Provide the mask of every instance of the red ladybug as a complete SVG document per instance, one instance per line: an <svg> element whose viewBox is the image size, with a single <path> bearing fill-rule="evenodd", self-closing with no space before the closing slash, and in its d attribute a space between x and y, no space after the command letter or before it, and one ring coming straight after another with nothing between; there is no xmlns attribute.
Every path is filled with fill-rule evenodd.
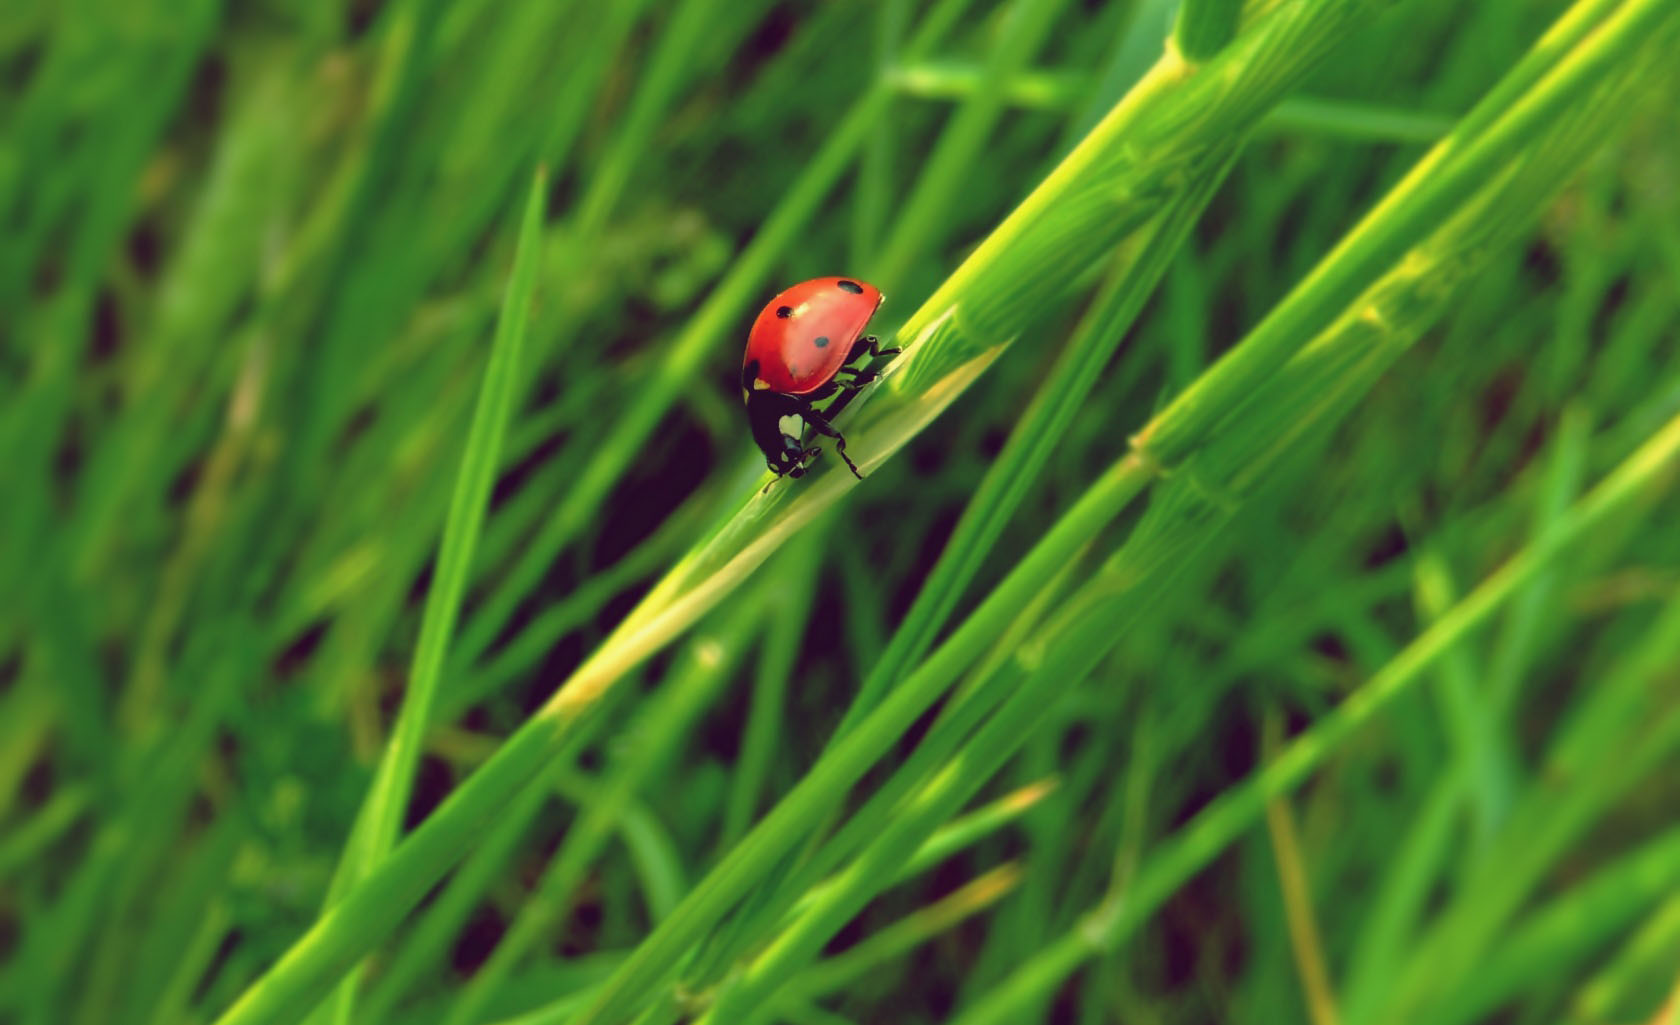
<svg viewBox="0 0 1680 1025"><path fill-rule="evenodd" d="M880 349L877 338L861 334L883 299L877 287L849 278L825 277L802 282L780 293L760 312L749 334L740 381L753 438L766 455L768 467L779 476L801 477L821 448L802 444L805 429L834 438L836 450L859 480L863 478L846 452L845 439L811 403L839 395L826 413L832 417L853 393L875 378L878 372L853 366L865 356L892 356L900 349Z"/></svg>

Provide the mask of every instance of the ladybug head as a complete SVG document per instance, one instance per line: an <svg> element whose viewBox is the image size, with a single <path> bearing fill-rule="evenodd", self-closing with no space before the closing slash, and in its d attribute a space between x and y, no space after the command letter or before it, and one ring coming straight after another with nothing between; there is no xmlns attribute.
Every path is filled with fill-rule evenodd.
<svg viewBox="0 0 1680 1025"><path fill-rule="evenodd" d="M806 472L804 462L807 453L798 440L783 435L784 443L780 450L774 453L767 452L767 466L778 475L785 475L796 479L802 477Z"/></svg>
<svg viewBox="0 0 1680 1025"><path fill-rule="evenodd" d="M804 475L805 465L813 451L803 446L802 439L804 426L799 403L787 396L768 391L748 392L746 405L752 436L765 456L768 468L777 474L798 478Z"/></svg>

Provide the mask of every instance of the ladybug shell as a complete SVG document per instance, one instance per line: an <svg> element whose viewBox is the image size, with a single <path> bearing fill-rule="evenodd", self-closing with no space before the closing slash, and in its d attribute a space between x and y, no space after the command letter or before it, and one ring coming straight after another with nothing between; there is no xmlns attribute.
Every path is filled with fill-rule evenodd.
<svg viewBox="0 0 1680 1025"><path fill-rule="evenodd" d="M746 386L791 395L807 394L826 384L847 361L852 348L884 297L875 286L851 278L823 277L796 284L779 294L766 305L751 327L742 368L758 362L757 378Z"/></svg>

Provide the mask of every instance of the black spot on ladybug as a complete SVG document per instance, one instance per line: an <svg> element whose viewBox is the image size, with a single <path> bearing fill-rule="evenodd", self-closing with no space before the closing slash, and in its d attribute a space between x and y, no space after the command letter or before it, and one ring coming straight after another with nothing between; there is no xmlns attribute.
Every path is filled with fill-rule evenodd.
<svg viewBox="0 0 1680 1025"><path fill-rule="evenodd" d="M776 309L775 314L779 319L786 319L791 317L793 313L792 307L783 304Z"/></svg>
<svg viewBox="0 0 1680 1025"><path fill-rule="evenodd" d="M837 282L837 286L843 290L855 294L862 294L864 290L861 285L853 281L843 279Z"/></svg>
<svg viewBox="0 0 1680 1025"><path fill-rule="evenodd" d="M824 348L829 344L830 340L827 336L818 336L813 340L813 344L818 348Z"/></svg>

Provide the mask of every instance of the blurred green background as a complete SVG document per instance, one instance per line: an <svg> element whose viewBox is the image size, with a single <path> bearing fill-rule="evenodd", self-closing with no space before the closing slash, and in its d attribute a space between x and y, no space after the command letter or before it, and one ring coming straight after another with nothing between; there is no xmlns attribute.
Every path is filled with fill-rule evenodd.
<svg viewBox="0 0 1680 1025"><path fill-rule="evenodd" d="M893 333L1161 56L1179 5L1071 0L901 2L374 0L8 3L0 21L0 1022L212 1022L312 926L355 850L351 832L411 681L461 467L488 450L486 516L465 564L456 629L436 627L435 691L400 821L419 824L574 672L665 572L763 484L734 381L748 324L775 291L818 274L858 275L888 294L874 330ZM1408 692L1326 751L1308 783L1281 796L1131 927L1041 975L1033 958L1079 937L1162 843L1347 698L1680 411L1680 97L1671 73L1617 108L1622 122L1532 215L1331 432L1301 441L1278 485L1255 495L1127 625L1124 639L1036 720L905 878L884 880L808 962L782 966L754 1022L937 1022L1008 1006L1003 1020L1070 1022L1655 1022L1680 982L1680 502L1656 490L1524 579L1483 631L1455 634ZM1022 314L1029 327L951 406L665 650L649 651L533 788L462 848L466 866L368 930L366 959L314 1021L567 1022L828 746L968 505L1092 300L1085 283ZM1244 336L1569 7L1560 0L1394 3L1311 61L1263 119L1023 492L954 607L967 616L1163 406ZM768 899L717 925L650 993L637 1022L695 1020L798 912ZM468 441L500 321L517 349L500 451ZM908 759L932 719L924 715L853 789L836 789L806 857ZM505 302L529 188L541 166L529 303ZM1139 519L1131 514L1067 571L1069 588ZM797 853L762 881L766 894L797 876ZM1248 3L1242 27L1291 5Z"/></svg>

